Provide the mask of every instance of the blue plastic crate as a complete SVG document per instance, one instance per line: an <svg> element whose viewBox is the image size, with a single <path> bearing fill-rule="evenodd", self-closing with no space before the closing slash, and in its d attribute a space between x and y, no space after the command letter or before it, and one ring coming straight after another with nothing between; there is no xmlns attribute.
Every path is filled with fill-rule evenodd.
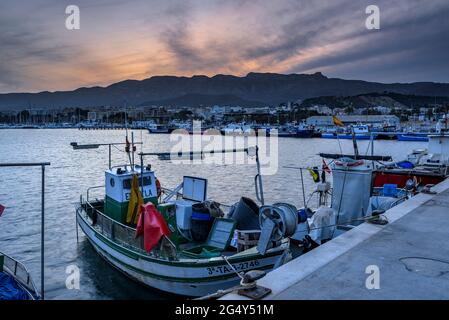
<svg viewBox="0 0 449 320"><path fill-rule="evenodd" d="M383 189L383 196L392 197L396 197L398 193L397 184L384 184Z"/></svg>

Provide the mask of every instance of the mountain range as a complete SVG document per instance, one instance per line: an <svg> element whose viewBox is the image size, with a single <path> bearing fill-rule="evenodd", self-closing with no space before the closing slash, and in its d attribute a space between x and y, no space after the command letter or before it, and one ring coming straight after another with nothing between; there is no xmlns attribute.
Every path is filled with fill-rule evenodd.
<svg viewBox="0 0 449 320"><path fill-rule="evenodd" d="M238 105L246 107L269 105L275 105L288 101L295 101L324 96L351 96L369 93L382 93L386 92L410 95L437 96L449 97L449 83L426 82L404 83L382 83L357 80L348 80L336 78L329 78L318 72L313 74L250 73L242 77L221 74L210 77L201 75L189 77L163 76L155 76L142 80L128 80L101 87L79 88L72 91L66 91L30 93L12 93L0 94L0 110L21 110L25 108L52 108L75 107L122 106L155 105L190 106L221 104L226 105Z"/></svg>

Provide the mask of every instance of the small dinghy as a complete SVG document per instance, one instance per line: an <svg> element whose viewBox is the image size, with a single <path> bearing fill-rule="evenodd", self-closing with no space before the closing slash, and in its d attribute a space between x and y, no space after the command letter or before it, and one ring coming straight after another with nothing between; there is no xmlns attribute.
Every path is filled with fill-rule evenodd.
<svg viewBox="0 0 449 320"><path fill-rule="evenodd" d="M35 300L39 299L39 294L29 273L25 266L20 262L5 254L0 251L0 300Z"/></svg>

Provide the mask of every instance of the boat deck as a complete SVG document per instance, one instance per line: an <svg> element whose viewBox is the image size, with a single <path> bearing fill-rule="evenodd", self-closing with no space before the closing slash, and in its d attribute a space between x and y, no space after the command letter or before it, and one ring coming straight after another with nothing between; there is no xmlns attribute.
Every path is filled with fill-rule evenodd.
<svg viewBox="0 0 449 320"><path fill-rule="evenodd" d="M449 299L449 245L447 239L449 232L449 178L433 188L437 195L421 194L389 210L386 214L390 224L382 226L365 223L329 242L271 272L257 283L273 290L266 299L304 300L315 299ZM379 288L367 289L366 282L371 273L366 272L368 266L377 266L379 271ZM236 294L229 294L222 299L246 299Z"/></svg>

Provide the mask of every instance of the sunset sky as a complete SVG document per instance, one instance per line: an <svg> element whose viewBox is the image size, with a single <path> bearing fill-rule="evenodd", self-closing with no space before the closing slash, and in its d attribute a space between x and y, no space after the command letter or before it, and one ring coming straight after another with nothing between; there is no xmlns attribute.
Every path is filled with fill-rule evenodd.
<svg viewBox="0 0 449 320"><path fill-rule="evenodd" d="M197 74L213 75L221 73L241 76L251 72L309 73L320 71L330 77L386 82L405 82L426 81L449 82L449 0L356 1L352 0L307 1L297 0L190 0L175 1L135 0L126 1L114 0L0 0L0 93L68 90L83 86L102 86L126 79L142 79L157 75L178 75L191 76ZM366 30L365 25L365 7L371 4L379 5L381 12L381 30ZM78 5L81 12L81 29L69 31L65 27L65 7L71 4Z"/></svg>

